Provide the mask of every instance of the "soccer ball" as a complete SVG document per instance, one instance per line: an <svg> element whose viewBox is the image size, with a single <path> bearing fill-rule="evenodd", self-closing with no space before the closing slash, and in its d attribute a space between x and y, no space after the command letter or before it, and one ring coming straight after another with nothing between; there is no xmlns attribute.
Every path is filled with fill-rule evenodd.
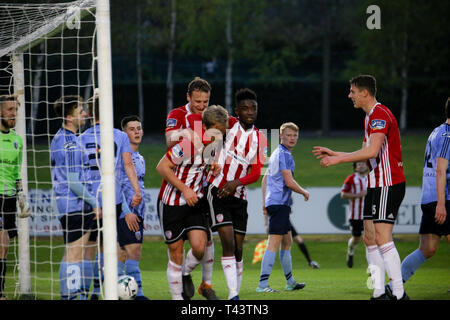
<svg viewBox="0 0 450 320"><path fill-rule="evenodd" d="M123 275L118 278L118 296L120 300L134 300L138 292L138 285L136 281L133 276L127 275Z"/></svg>

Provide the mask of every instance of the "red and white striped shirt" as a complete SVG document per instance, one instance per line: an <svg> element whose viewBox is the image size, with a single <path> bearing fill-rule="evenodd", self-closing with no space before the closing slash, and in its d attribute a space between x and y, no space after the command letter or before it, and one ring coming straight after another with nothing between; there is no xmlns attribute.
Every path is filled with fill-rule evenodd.
<svg viewBox="0 0 450 320"><path fill-rule="evenodd" d="M366 174L363 176L357 173L353 173L347 177L341 189L342 192L354 194L359 194L363 191L367 190L367 183L368 179ZM359 220L363 219L364 201L364 197L358 198L348 199L349 203L348 218L354 220Z"/></svg>
<svg viewBox="0 0 450 320"><path fill-rule="evenodd" d="M267 152L267 139L263 133L254 126L246 131L235 117L229 117L229 128L227 131L224 148L221 151L219 158L218 164L222 167L222 171L215 177L210 173L207 178L208 182L220 189L224 186L226 182L241 179L242 185L237 187L234 196L241 199L246 199L246 191L245 184L254 182L254 178L258 179L260 174L256 177L247 180L242 178L246 177L250 170L257 172L264 165Z"/></svg>
<svg viewBox="0 0 450 320"><path fill-rule="evenodd" d="M370 145L370 138L371 134L380 132L385 134L385 138L379 153L376 157L367 161L370 171L368 181L368 188L391 186L405 181L401 151L401 143L399 130L396 118L387 107L379 103L377 103L365 118L365 135L364 140L366 146Z"/></svg>
<svg viewBox="0 0 450 320"><path fill-rule="evenodd" d="M204 154L206 141L202 139L203 144L199 144L195 143L189 139L183 138L183 139L167 151L166 156L175 166L173 170L177 178L188 187L194 190L199 198L202 198L204 194L203 181L204 173L207 163L205 159L206 155ZM174 206L181 206L186 204L186 201L181 191L176 188L165 180L164 179L159 194L159 198L164 204ZM192 114L188 117L186 122L190 125L197 127L199 127L194 124L196 120L201 122L201 114L197 115ZM203 136L204 132L198 132L199 136ZM207 149L209 152L213 153L216 151ZM211 156L209 154L208 160Z"/></svg>
<svg viewBox="0 0 450 320"><path fill-rule="evenodd" d="M193 114L190 110L189 103L185 105L180 107L175 108L171 110L167 117L166 121L166 125L165 132L189 127L189 123L187 119L190 114Z"/></svg>

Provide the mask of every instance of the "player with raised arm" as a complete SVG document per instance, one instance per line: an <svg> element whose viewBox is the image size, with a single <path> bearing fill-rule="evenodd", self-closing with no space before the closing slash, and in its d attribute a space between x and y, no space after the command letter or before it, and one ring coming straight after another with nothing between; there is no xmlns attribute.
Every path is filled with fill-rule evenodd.
<svg viewBox="0 0 450 320"><path fill-rule="evenodd" d="M130 206L134 191L124 169L122 175L122 186L126 202L132 211L127 214L122 213L117 222L119 246L119 265L118 263L119 276L126 274L132 276L136 280L139 289L135 300L148 300L143 293L141 272L139 266L139 262L141 258L144 224L145 204L143 200L137 207ZM145 166L145 160L138 150L142 141L143 131L140 118L132 115L123 118L121 122L121 128L128 135L132 152L132 158L142 194L144 194L144 179L146 171Z"/></svg>
<svg viewBox="0 0 450 320"><path fill-rule="evenodd" d="M246 88L237 91L235 95L235 112L239 118L230 117L229 126L226 137L225 145L220 154L219 161L222 171L216 176L209 174L207 178L208 182L207 197L209 205L213 231L218 231L222 245L222 268L224 272L229 292L228 299L239 299L239 292L242 279L243 267L243 244L247 228L248 213L247 213L246 186L259 180L267 151L267 140L264 134L255 127L254 123L257 117L258 106L255 92Z"/></svg>
<svg viewBox="0 0 450 320"><path fill-rule="evenodd" d="M122 201L124 197L122 187L122 171L124 169L133 189L134 194L131 201L133 207L138 205L142 200L142 194L132 159L132 152L128 135L122 131L114 128L113 131L114 153L116 214L118 218L122 213L126 214L130 212L127 202ZM93 121L94 125L83 132L80 136L80 141L88 157L87 178L92 184L92 191L102 206L102 191L101 162L100 116L99 109L99 99L95 96L89 100L88 105L89 116ZM100 292L100 280L102 277L101 272L103 268L103 251L101 246L94 263L94 284L91 299L94 300L98 299ZM86 258L92 260L94 257L97 239L100 233L96 232L91 235L86 253ZM100 237L100 244L102 244L102 237Z"/></svg>
<svg viewBox="0 0 450 320"><path fill-rule="evenodd" d="M16 97L12 95L2 95L0 98L0 300L5 300L4 290L6 271L6 259L9 247L10 239L17 237L16 216L16 212L19 217L25 218L29 216L30 210L23 192L21 180L22 153L23 147L22 139L13 129L16 124L16 120L18 104Z"/></svg>
<svg viewBox="0 0 450 320"><path fill-rule="evenodd" d="M317 146L313 147L313 153L320 161L321 167L327 167L341 163L348 162L367 161L370 172L368 178L368 189L364 204L364 241L366 245L366 255L374 284L374 291L371 299L388 299L385 289L385 272L387 272L393 286L393 296L397 299L409 299L404 290L401 272L401 261L392 237L392 232L398 211L405 194L405 179L401 151L401 143L397 120L389 109L376 100L376 81L374 77L369 75L361 75L350 79L350 92L348 96L354 103L354 108L360 108L366 113L365 122L365 134L362 148L354 152L337 152L325 147Z"/></svg>
<svg viewBox="0 0 450 320"><path fill-rule="evenodd" d="M208 107L211 93L211 86L207 81L196 76L188 85L186 97L188 104L174 109L167 115L165 133L167 149L169 149L177 143L183 135L189 135L182 130L191 129L187 117L192 114L202 114L204 110ZM218 299L212 287L212 278L214 258L214 244L211 230L208 233L208 241L205 253L201 263L202 265L202 282L198 289L199 294L203 295L207 300L216 300ZM186 298L191 298L195 292L195 288L191 276L186 270L183 263L183 293Z"/></svg>
<svg viewBox="0 0 450 320"><path fill-rule="evenodd" d="M423 170L422 197L421 201L422 217L419 231L420 237L420 244L418 249L408 255L403 261L401 266L403 281L405 282L409 280L420 266L427 260L434 256L439 244L441 237L444 236L450 241L450 219L448 213L450 210L449 180L448 165L450 158L450 98L448 98L445 105L445 110L446 122L435 128L430 135L427 142L425 152L425 158Z"/></svg>
<svg viewBox="0 0 450 320"><path fill-rule="evenodd" d="M364 199L367 192L367 175L368 167L365 161L358 162L354 162L353 167L354 173L348 176L345 180L341 190L341 198L347 199L349 204L348 209L348 217L350 225L350 228L352 235L348 241L346 260L347 266L352 269L353 265L353 259L356 246L360 241L363 229L363 221Z"/></svg>
<svg viewBox="0 0 450 320"><path fill-rule="evenodd" d="M74 95L66 95L58 99L54 104L55 113L64 120L61 127L52 140L50 148L51 155L51 172L53 189L56 197L56 203L60 216L60 220L63 232L63 237L66 248L59 270L61 299L66 300L74 300L79 295L81 300L86 300L92 280L92 262L84 259L83 254L88 242L90 234L96 226L95 220L101 218L101 209L95 197L91 192L91 186L85 176L84 166L88 163L78 138L77 134L84 125L86 120L86 113L84 109L84 103L81 97Z"/></svg>
<svg viewBox="0 0 450 320"><path fill-rule="evenodd" d="M267 173L263 178L262 184L263 206L263 213L269 217L268 238L268 245L264 254L261 265L260 280L256 292L278 292L269 286L268 282L275 260L278 250L280 250L280 260L286 280L286 285L285 290L290 291L301 289L305 287L305 283L297 283L292 274L292 268L291 245L292 241L291 232L291 224L289 218L291 212L292 196L292 191L301 194L307 202L309 198L309 193L306 189L302 188L294 178L295 162L291 153L298 140L298 126L291 122L281 124L280 131L280 135L281 143L278 147L272 154L269 160L269 164Z"/></svg>
<svg viewBox="0 0 450 320"><path fill-rule="evenodd" d="M183 297L182 270L184 243L187 238L192 250L188 251L185 261L185 267L189 273L201 262L206 249L208 226L207 218L205 213L208 209L204 199L203 176L207 165L211 164L210 172L217 173L220 168L213 161L219 151L215 149L222 146L222 139L228 124L228 113L222 106L210 106L204 111L203 116L199 114L191 115L187 119L191 127L198 128L193 122L201 122L204 133L200 132L197 139L183 139L173 146L162 158L157 166L157 170L164 179L158 201L158 214L165 242L168 246L169 261L167 268L167 274L172 300L181 300L188 297ZM205 147L209 141L215 142Z"/></svg>

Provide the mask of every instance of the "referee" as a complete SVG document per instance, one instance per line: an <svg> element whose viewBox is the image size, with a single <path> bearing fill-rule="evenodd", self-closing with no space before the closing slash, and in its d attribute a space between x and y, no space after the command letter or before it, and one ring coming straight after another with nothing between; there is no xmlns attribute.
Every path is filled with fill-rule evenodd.
<svg viewBox="0 0 450 320"><path fill-rule="evenodd" d="M29 209L22 191L21 182L22 149L23 145L21 137L12 130L15 126L18 103L14 95L2 95L0 98L0 300L6 300L4 293L4 289L6 269L6 260L10 239L17 236L16 218L17 206L17 200L19 200L19 209L25 216L29 215Z"/></svg>

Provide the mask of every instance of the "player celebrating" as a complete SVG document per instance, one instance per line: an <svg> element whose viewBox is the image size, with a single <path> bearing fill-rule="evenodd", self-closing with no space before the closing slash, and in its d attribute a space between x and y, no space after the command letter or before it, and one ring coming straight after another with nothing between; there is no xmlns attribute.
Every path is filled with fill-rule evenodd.
<svg viewBox="0 0 450 320"><path fill-rule="evenodd" d="M122 171L124 169L134 192L131 202L133 207L138 205L142 200L142 194L132 159L132 152L128 135L122 131L117 129L113 129L114 151L115 186L116 213L119 218L123 210L125 214L130 212L129 208L126 202L122 205L123 200L122 181ZM88 157L88 178L92 183L92 192L98 198L98 202L102 205L101 180L101 161L100 157L101 153L99 100L98 97L92 97L88 103L89 115L94 121L94 125L89 128L80 135L80 141ZM101 271L103 267L103 254L102 249L95 261L94 266L94 286L91 299L96 301L100 293L100 287ZM85 257L92 259L94 255L95 243L97 240L98 233L96 232L89 238L90 244ZM101 237L99 242L102 243Z"/></svg>
<svg viewBox="0 0 450 320"><path fill-rule="evenodd" d="M349 205L349 218L350 228L352 235L348 242L346 261L348 267L353 268L353 258L356 245L359 243L363 228L364 197L367 192L367 175L368 167L365 161L360 162L354 162L353 167L354 173L348 176L345 180L341 190L341 198L348 199Z"/></svg>
<svg viewBox="0 0 450 320"><path fill-rule="evenodd" d="M260 281L256 291L259 292L278 292L267 285L277 253L281 244L280 257L281 264L287 282L285 290L290 291L301 289L305 287L305 283L297 283L292 274L291 242L292 244L290 217L292 200L291 195L293 191L303 195L306 202L309 198L309 192L300 186L293 177L295 167L295 163L291 152L298 140L298 126L291 122L281 124L280 131L280 135L281 143L278 147L272 154L269 160L268 172L264 177L262 182L263 204L263 213L269 217L269 230L268 245L263 257L261 265Z"/></svg>
<svg viewBox="0 0 450 320"><path fill-rule="evenodd" d="M188 239L192 249L186 255L185 267L189 273L201 262L205 252L208 226L205 213L207 207L204 201L203 182L204 169L209 162L209 158L218 152L213 148L205 148L203 137L207 137L211 130L215 129L214 142L216 146L222 146L222 137L227 127L228 121L228 114L222 106L209 106L202 115L190 115L187 120L201 120L203 128L208 130L205 135L201 134L201 142L183 139L171 148L160 161L157 166L157 170L164 179L158 201L158 214L166 244L168 245L169 259L167 270L168 281L173 300L183 300L182 271L184 240ZM214 165L210 170L216 173L220 167ZM207 156L206 149L210 152Z"/></svg>
<svg viewBox="0 0 450 320"><path fill-rule="evenodd" d="M0 300L5 300L4 290L6 271L6 259L9 247L10 239L17 237L16 216L17 209L19 208L18 216L24 218L29 216L29 207L22 189L21 177L22 155L22 138L11 129L15 128L18 103L14 95L4 95L0 97ZM17 208L17 201L20 207Z"/></svg>
<svg viewBox="0 0 450 320"><path fill-rule="evenodd" d="M134 277L138 285L139 289L135 300L149 300L144 295L142 289L142 280L139 262L141 258L143 235L143 226L145 207L144 200L136 207L131 207L131 201L134 194L134 191L124 169L122 170L122 186L126 202L132 211L127 214L122 213L117 222L119 246L119 255L124 258L119 259L118 271L119 269L119 276L123 274L123 269L125 269L125 273ZM132 152L132 157L139 183L140 189L143 195L145 189L144 185L145 169L145 160L139 152L138 149L143 137L143 132L140 118L136 116L127 116L122 119L121 124L121 128L128 135Z"/></svg>
<svg viewBox="0 0 450 320"><path fill-rule="evenodd" d="M449 146L450 140L450 98L448 98L445 105L446 122L442 124L433 130L428 139L425 152L425 158L423 172L422 194L421 207L423 212L419 231L420 237L420 243L419 248L407 256L401 264L403 281L408 281L419 267L428 259L434 255L438 247L441 236L446 236L450 242L450 219L448 213L450 209L450 200L448 180L448 165L450 158L450 150Z"/></svg>
<svg viewBox="0 0 450 320"><path fill-rule="evenodd" d="M374 291L372 299L388 299L385 289L384 282L386 270L393 286L393 294L396 299L409 299L404 291L401 272L401 263L399 255L392 238L392 232L399 207L404 197L405 191L405 179L402 160L400 135L396 118L388 108L377 101L375 97L376 93L376 81L374 77L369 75L360 75L350 80L350 92L348 96L354 103L354 107L363 109L366 113L365 122L365 135L362 148L352 153L338 152L319 146L313 147L313 153L320 160L321 167L326 167L344 162L368 161L370 171L368 179L368 189L364 205L364 239L366 246L366 255L374 284Z"/></svg>
<svg viewBox="0 0 450 320"><path fill-rule="evenodd" d="M186 97L188 102L186 105L173 109L167 116L165 133L166 137L166 144L168 149L175 145L183 134L183 130L190 127L187 117L192 114L202 114L204 110L208 107L211 91L211 85L205 80L197 77L189 83ZM199 294L203 295L207 300L216 300L218 299L212 287L212 278L214 258L214 244L211 231L208 231L208 241L205 253L201 263L202 265L202 282L198 289ZM187 299L194 295L195 288L191 276L186 270L183 263L183 293ZM192 253L187 254L192 256Z"/></svg>
<svg viewBox="0 0 450 320"><path fill-rule="evenodd" d="M208 175L208 199L213 231L218 231L222 245L222 264L229 292L228 299L239 299L239 291L242 278L243 267L242 250L247 227L248 214L247 209L246 190L245 186L255 182L259 179L267 150L267 140L264 134L257 129L254 125L257 115L258 108L256 95L252 90L245 88L237 91L235 95L235 112L239 118L230 117L228 130L224 148L220 153L219 164L223 169L217 176Z"/></svg>
<svg viewBox="0 0 450 320"><path fill-rule="evenodd" d="M54 137L50 145L52 183L56 198L57 207L60 214L60 220L63 231L63 237L66 248L59 272L61 299L66 300L74 300L80 293L80 299L86 300L92 278L92 263L88 260L83 260L83 252L88 242L91 231L96 225L95 220L101 217L101 209L96 199L90 191L90 185L86 184L87 180L84 175L84 166L87 160L84 156L83 151L76 134L85 123L86 114L83 107L83 99L78 96L68 95L60 97L54 104L55 113L63 119L63 124Z"/></svg>

